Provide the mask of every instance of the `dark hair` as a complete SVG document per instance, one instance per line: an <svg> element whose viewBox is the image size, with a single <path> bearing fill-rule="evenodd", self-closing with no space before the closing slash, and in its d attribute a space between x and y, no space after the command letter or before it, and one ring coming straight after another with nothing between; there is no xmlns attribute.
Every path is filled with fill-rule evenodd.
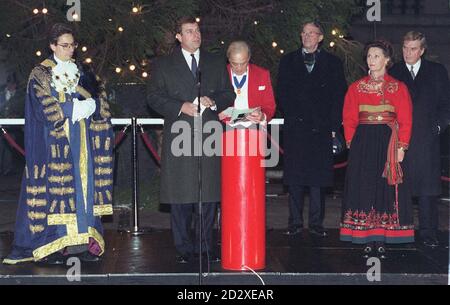
<svg viewBox="0 0 450 305"><path fill-rule="evenodd" d="M63 35L66 34L70 34L74 37L74 33L72 29L69 25L62 23L57 23L53 25L49 31L48 36L48 40L50 44L57 44L58 38Z"/></svg>
<svg viewBox="0 0 450 305"><path fill-rule="evenodd" d="M394 56L393 48L390 42L387 41L382 39L378 39L380 40L373 41L366 44L364 50L364 58L366 59L370 48L378 48L382 50L385 57L389 58L390 59L387 65L387 68L390 68L393 64L393 54Z"/></svg>
<svg viewBox="0 0 450 305"><path fill-rule="evenodd" d="M178 20L175 27L175 34L181 34L182 30L182 25L184 24L188 24L197 23L196 18L189 16L185 16L178 19Z"/></svg>

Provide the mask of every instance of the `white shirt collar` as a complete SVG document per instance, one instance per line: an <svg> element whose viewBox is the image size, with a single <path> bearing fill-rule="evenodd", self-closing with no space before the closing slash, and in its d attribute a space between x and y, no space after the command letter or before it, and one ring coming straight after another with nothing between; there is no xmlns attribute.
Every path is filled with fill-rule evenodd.
<svg viewBox="0 0 450 305"><path fill-rule="evenodd" d="M419 57L419 59L413 66L412 64L414 73L417 77L417 74L420 68L421 64L421 60ZM405 63L407 67L408 71L411 71L411 65L406 63L405 61Z"/></svg>
<svg viewBox="0 0 450 305"><path fill-rule="evenodd" d="M182 48L181 49L182 53L189 67L189 69L191 69L192 59L191 54L194 54L194 56L197 62L197 65L199 65L200 55L200 49L198 49L193 53L187 51Z"/></svg>
<svg viewBox="0 0 450 305"><path fill-rule="evenodd" d="M246 72L241 75L239 75L235 74L231 68L230 68L232 76L232 77L236 76L237 79L240 80L245 76L243 75L248 75L249 71L249 67L247 66Z"/></svg>

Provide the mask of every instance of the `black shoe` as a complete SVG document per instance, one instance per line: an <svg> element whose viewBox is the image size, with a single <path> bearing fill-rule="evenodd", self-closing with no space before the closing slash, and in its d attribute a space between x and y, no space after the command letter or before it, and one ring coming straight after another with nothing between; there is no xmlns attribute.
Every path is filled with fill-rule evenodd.
<svg viewBox="0 0 450 305"><path fill-rule="evenodd" d="M96 256L92 254L88 251L86 251L77 256L83 262L97 262L101 260L99 256Z"/></svg>
<svg viewBox="0 0 450 305"><path fill-rule="evenodd" d="M385 249L384 245L379 245L381 246L377 246L377 256L381 259L385 259L387 258L386 253L386 247Z"/></svg>
<svg viewBox="0 0 450 305"><path fill-rule="evenodd" d="M310 227L309 230L310 234L320 237L326 237L328 236L328 232L322 227Z"/></svg>
<svg viewBox="0 0 450 305"><path fill-rule="evenodd" d="M36 262L48 265L64 265L66 261L66 257L59 252L56 252Z"/></svg>
<svg viewBox="0 0 450 305"><path fill-rule="evenodd" d="M177 255L176 259L176 263L181 264L185 264L189 263L190 259L188 255Z"/></svg>
<svg viewBox="0 0 450 305"><path fill-rule="evenodd" d="M290 228L289 228L285 231L282 233L285 235L291 236L296 235L301 233L303 229L301 228L303 227L292 227Z"/></svg>
<svg viewBox="0 0 450 305"><path fill-rule="evenodd" d="M372 257L374 254L374 250L373 246L369 245L367 245L363 250L363 257L366 258Z"/></svg>
<svg viewBox="0 0 450 305"><path fill-rule="evenodd" d="M432 237L426 237L422 239L422 244L426 246L427 247L434 248L438 246L439 245L439 241L436 238Z"/></svg>

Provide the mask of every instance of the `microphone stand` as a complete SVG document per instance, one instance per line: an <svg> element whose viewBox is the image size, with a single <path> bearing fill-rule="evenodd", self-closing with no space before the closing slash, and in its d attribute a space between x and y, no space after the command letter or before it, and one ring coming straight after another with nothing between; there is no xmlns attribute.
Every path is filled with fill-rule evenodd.
<svg viewBox="0 0 450 305"><path fill-rule="evenodd" d="M203 224L202 202L202 141L202 127L201 104L200 100L201 96L201 72L199 68L196 73L197 87L197 97L198 99L197 116L194 121L197 122L198 143L196 143L198 146L198 184L199 182L198 191L198 196L199 232L199 285L202 285L202 245L203 241L202 237L203 233L202 224Z"/></svg>

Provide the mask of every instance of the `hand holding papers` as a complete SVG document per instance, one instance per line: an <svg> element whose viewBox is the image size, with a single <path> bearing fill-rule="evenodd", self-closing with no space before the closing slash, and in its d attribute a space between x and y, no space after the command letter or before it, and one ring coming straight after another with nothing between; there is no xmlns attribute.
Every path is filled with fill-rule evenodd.
<svg viewBox="0 0 450 305"><path fill-rule="evenodd" d="M257 118L261 116L261 111L260 107L253 108L247 109L238 109L231 107L229 107L221 113L221 116L228 117L230 118L229 126L234 127L240 125L248 128L251 124L261 122Z"/></svg>

